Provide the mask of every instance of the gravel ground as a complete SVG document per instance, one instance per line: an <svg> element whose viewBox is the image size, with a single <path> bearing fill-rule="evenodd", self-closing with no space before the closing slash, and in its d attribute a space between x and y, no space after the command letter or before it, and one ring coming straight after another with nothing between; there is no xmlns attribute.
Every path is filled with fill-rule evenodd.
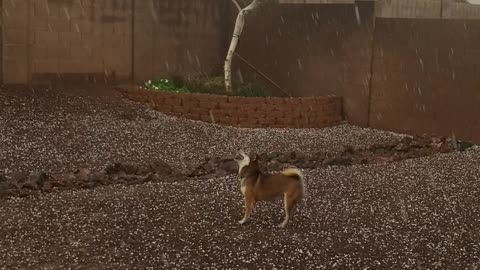
<svg viewBox="0 0 480 270"><path fill-rule="evenodd" d="M26 198L11 198L0 205L0 253L0 269L245 269L250 268L265 269L477 269L480 265L480 165L480 149L382 165L369 165L345 167L333 167L305 172L308 183L309 196L286 229L282 230L275 227L283 218L280 202L257 204L250 222L243 226L236 223L241 217L241 198L236 177L232 177L171 183L154 183L131 186L109 186L95 189L56 193Z"/></svg>
<svg viewBox="0 0 480 270"><path fill-rule="evenodd" d="M154 159L164 160L174 168L181 170L190 164L198 162L206 156L218 157L232 155L238 147L259 152L287 151L299 151L307 154L319 151L326 152L341 152L344 145L354 145L360 147L396 142L402 139L399 135L346 125L318 130L312 129L295 130L279 129L240 129L169 117L140 105L123 100L114 92L104 91L95 96L87 95L80 91L66 93L51 91L15 91L3 89L0 92L0 171L9 172L28 172L39 170L51 173L66 172L85 167L97 172L113 162L133 162L146 163Z"/></svg>
<svg viewBox="0 0 480 270"><path fill-rule="evenodd" d="M283 218L281 202L261 203L257 205L249 223L242 226L236 222L241 218L242 202L236 177L232 176L202 180L198 179L169 183L148 183L131 186L116 185L84 190L60 191L24 198L11 198L0 202L0 269L313 269L480 269L480 149L475 147L466 151L376 165L335 166L305 171L309 196L285 230L275 227ZM362 147L399 140L402 136L344 125L320 130L253 130L222 127L168 117L135 104L123 101L109 91L95 96L69 95L57 92L18 92L0 90L0 169L8 172L37 170L68 171L81 167L100 169L114 161L146 162L152 159L163 158L173 166L179 166L205 156L230 155L238 146L264 151L339 152L346 145Z"/></svg>

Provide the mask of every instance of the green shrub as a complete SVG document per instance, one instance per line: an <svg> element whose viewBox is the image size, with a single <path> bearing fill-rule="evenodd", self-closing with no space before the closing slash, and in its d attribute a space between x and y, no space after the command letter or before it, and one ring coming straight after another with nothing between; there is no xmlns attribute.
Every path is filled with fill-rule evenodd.
<svg viewBox="0 0 480 270"><path fill-rule="evenodd" d="M196 78L184 81L177 77L176 78L168 79L150 80L145 83L145 87L150 90L180 93L198 93L222 95L226 95L250 97L265 97L272 96L272 93L266 88L255 83L238 83L232 94L225 91L224 78L219 76L217 77L204 77Z"/></svg>
<svg viewBox="0 0 480 270"><path fill-rule="evenodd" d="M205 78L195 78L184 82L187 87L193 92L195 93L216 94L221 95L225 95L225 90L224 81L222 77L209 77Z"/></svg>
<svg viewBox="0 0 480 270"><path fill-rule="evenodd" d="M182 86L179 86L178 82L174 80L164 79L161 79L157 80L151 80L147 81L144 85L147 89L157 91L171 92L180 93L189 93L190 91L186 88Z"/></svg>
<svg viewBox="0 0 480 270"><path fill-rule="evenodd" d="M247 97L267 97L272 96L272 93L267 89L259 85L251 83L246 83L239 85L239 86L237 90L237 95Z"/></svg>

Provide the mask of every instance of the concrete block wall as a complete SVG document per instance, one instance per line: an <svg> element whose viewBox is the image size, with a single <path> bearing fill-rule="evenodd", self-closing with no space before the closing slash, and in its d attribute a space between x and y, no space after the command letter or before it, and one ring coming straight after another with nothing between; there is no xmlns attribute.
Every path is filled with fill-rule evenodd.
<svg viewBox="0 0 480 270"><path fill-rule="evenodd" d="M344 118L354 124L408 133L433 133L449 136L455 133L458 138L480 142L480 124L478 119L480 44L480 7L451 1L388 0L383 2L357 1L350 3L324 4L302 1L266 6L249 17L237 51L241 56L294 96L317 96L334 95L343 97ZM235 19L236 10L230 1L199 0L2 0L1 81L5 84L41 84L46 85L87 82L105 83L141 82L147 79L172 75L194 76L200 74L220 74ZM262 77L250 67L235 57L233 75L246 81ZM423 4L435 9L416 9Z"/></svg>
<svg viewBox="0 0 480 270"><path fill-rule="evenodd" d="M210 73L214 70L219 71L226 51L226 44L225 3L214 0L194 1L186 0L23 0L2 0L3 42L2 64L4 68L2 79L4 84L22 84L45 85L89 83L119 83L136 81L140 82L150 78L182 73L189 75Z"/></svg>
<svg viewBox="0 0 480 270"><path fill-rule="evenodd" d="M480 20L440 20L378 19L376 25L371 102L370 126L399 132L423 134L424 133L451 136L455 134L457 138L480 142L480 91Z"/></svg>

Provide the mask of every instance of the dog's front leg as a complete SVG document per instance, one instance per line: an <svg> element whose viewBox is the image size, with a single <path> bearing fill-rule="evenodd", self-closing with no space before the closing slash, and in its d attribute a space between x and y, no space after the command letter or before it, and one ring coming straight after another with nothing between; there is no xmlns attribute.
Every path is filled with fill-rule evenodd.
<svg viewBox="0 0 480 270"><path fill-rule="evenodd" d="M245 210L243 219L239 221L240 224L244 224L248 219L250 216L254 203L254 202L253 198L245 197Z"/></svg>

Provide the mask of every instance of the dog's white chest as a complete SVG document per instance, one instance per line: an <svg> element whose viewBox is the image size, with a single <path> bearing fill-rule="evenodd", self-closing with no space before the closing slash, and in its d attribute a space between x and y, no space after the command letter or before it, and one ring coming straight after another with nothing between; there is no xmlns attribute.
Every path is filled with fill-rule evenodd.
<svg viewBox="0 0 480 270"><path fill-rule="evenodd" d="M240 184L240 188L242 195L245 195L246 189L245 178L242 178Z"/></svg>

